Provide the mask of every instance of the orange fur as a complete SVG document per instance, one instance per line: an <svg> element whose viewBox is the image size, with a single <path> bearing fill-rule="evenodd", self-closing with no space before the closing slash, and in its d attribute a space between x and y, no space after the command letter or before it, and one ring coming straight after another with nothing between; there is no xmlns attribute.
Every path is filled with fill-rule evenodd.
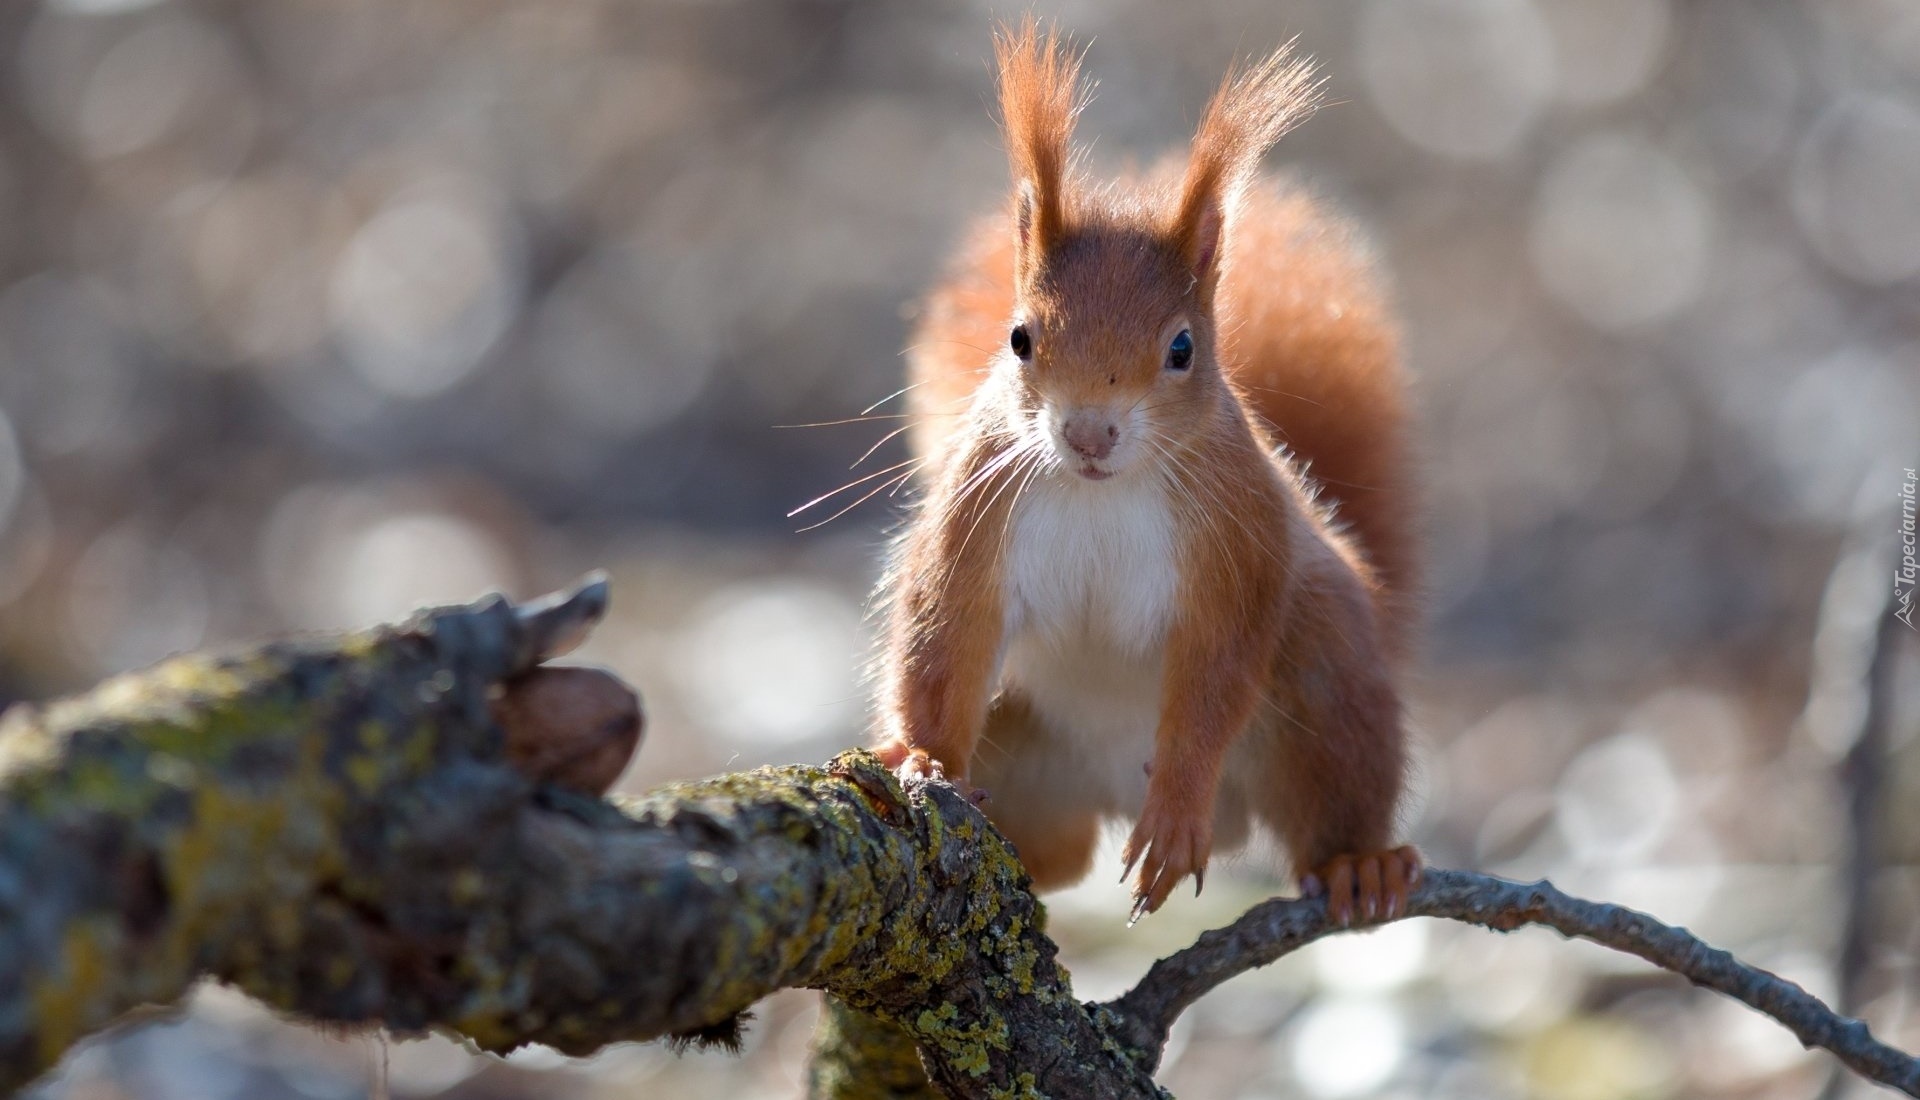
<svg viewBox="0 0 1920 1100"><path fill-rule="evenodd" d="M1206 112L1183 171L1096 191L1074 178L1069 140L1081 99L1077 59L1030 21L998 39L1002 106L1015 185L1008 211L975 227L951 274L928 298L909 354L915 449L935 473L885 582L890 617L884 652L881 751L892 766L987 787L989 813L1020 849L1040 886L1064 885L1085 873L1100 817L1135 819L1126 854L1140 909L1156 909L1183 877L1202 873L1215 842L1237 843L1256 819L1280 834L1305 885L1327 889L1337 916L1377 915L1401 904L1418 868L1410 849L1390 850L1404 766L1404 735L1392 668L1409 643L1414 556L1404 383L1391 315L1345 230L1303 195L1258 179L1259 157L1313 108L1310 71L1283 52L1228 78ZM1014 323L1031 342L1027 361L1005 349ZM1182 368L1169 348L1189 333L1192 365Z"/></svg>
<svg viewBox="0 0 1920 1100"><path fill-rule="evenodd" d="M1030 14L1019 32L1003 32L995 37L996 59L1000 76L1000 100L1016 181L1015 202L1017 235L1023 245L1022 257L1037 254L1064 229L1070 192L1065 183L1071 160L1071 137L1076 119L1085 102L1077 59L1062 42L1039 35L1035 18Z"/></svg>

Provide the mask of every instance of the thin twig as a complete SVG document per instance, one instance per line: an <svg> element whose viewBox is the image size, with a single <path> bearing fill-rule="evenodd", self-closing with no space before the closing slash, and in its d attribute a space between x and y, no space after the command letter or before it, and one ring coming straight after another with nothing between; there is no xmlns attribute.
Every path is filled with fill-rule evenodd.
<svg viewBox="0 0 1920 1100"><path fill-rule="evenodd" d="M727 1042L739 1012L774 989L807 985L906 1032L945 1095L1165 1096L1150 1078L1173 1018L1220 982L1331 932L1323 901L1271 901L1160 963L1120 1001L1086 1006L1073 999L1014 853L962 792L939 780L901 786L870 752L844 753L826 768L766 769L664 788L623 808L553 785L517 767L509 702L586 632L606 608L606 583L517 607L500 598L422 613L400 627L179 658L75 698L16 709L0 721L0 1089L23 1086L80 1039L140 1005L171 1002L206 975L309 1019L456 1030L493 1051L539 1041L573 1054L664 1034ZM1507 930L1533 922L1629 952L1752 1005L1866 1077L1920 1096L1920 1065L1794 986L1642 914L1476 873L1430 871L1413 894L1410 911ZM842 1079L872 1081L875 1051L841 1051Z"/></svg>
<svg viewBox="0 0 1920 1100"><path fill-rule="evenodd" d="M1862 1021L1842 1017L1795 983L1745 963L1681 930L1625 907L1573 898L1546 882L1518 883L1474 872L1429 870L1412 895L1407 916L1443 917L1506 932L1533 923L1630 954L1740 1001L1780 1022L1806 1046L1826 1049L1861 1076L1920 1097L1920 1060L1876 1040ZM1105 1006L1121 1019L1125 1040L1151 1052L1161 1048L1174 1019L1198 998L1235 975L1270 962L1340 929L1328 922L1324 900L1275 899L1258 906L1227 927L1208 932L1193 945L1157 962L1134 989Z"/></svg>
<svg viewBox="0 0 1920 1100"><path fill-rule="evenodd" d="M1881 862L1878 829L1885 762L1893 705L1893 673L1899 637L1905 629L1893 615L1890 605L1882 611L1865 680L1866 704L1857 735L1843 760L1840 773L1849 790L1849 829L1852 849L1849 858L1849 898L1839 966L1842 1006L1849 1010L1857 1007L1874 937L1871 888Z"/></svg>
<svg viewBox="0 0 1920 1100"><path fill-rule="evenodd" d="M1827 751L1844 751L1835 773L1848 815L1835 1007L1848 1014L1860 1011L1876 938L1876 918L1872 896L1882 859L1881 819L1884 793L1883 776L1895 706L1893 678L1900 634L1906 632L1895 614L1899 587L1886 581L1892 569L1885 532L1893 530L1874 484L1876 477L1861 489L1861 515L1828 578L1815 630L1807 698L1799 723L1801 732ZM1834 1071L1819 1094L1821 1100L1836 1100L1848 1092L1847 1075Z"/></svg>

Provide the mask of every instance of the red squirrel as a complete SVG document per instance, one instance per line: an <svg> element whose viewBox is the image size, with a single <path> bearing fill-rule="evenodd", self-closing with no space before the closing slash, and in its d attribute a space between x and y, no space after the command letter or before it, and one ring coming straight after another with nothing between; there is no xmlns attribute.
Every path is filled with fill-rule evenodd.
<svg viewBox="0 0 1920 1100"><path fill-rule="evenodd" d="M1000 103L1015 187L1007 210L980 223L921 311L909 352L914 451L932 473L881 588L886 612L877 752L903 776L937 775L983 793L986 813L1014 844L1038 889L1066 886L1088 873L1102 818L1133 819L1122 877L1135 870L1133 919L1157 909L1186 875L1200 888L1212 848L1238 846L1257 820L1283 840L1305 894L1323 894L1339 923L1398 915L1420 870L1415 850L1393 844L1407 753L1394 672L1409 644L1414 560L1408 415L1396 324L1348 232L1306 196L1261 177L1264 152L1314 109L1318 88L1310 66L1281 52L1229 75L1206 109L1185 162L1140 179L1093 186L1078 174L1070 138L1084 99L1077 54L1032 20L996 35Z"/></svg>

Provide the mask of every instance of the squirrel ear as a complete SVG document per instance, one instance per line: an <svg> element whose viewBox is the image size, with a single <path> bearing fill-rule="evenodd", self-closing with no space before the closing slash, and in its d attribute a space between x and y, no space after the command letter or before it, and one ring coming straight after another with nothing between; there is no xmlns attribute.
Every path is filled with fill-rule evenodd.
<svg viewBox="0 0 1920 1100"><path fill-rule="evenodd" d="M1003 25L995 37L1000 103L1007 147L1016 183L1015 221L1019 236L1016 261L1023 278L1064 230L1073 122L1086 103L1079 77L1079 57L1030 15L1016 28Z"/></svg>
<svg viewBox="0 0 1920 1100"><path fill-rule="evenodd" d="M1201 288L1209 291L1218 269L1225 227L1241 194L1258 170L1260 159L1282 135L1310 115L1317 105L1319 85L1310 62L1292 59L1290 43L1260 63L1231 71L1208 105L1195 136L1171 232Z"/></svg>
<svg viewBox="0 0 1920 1100"><path fill-rule="evenodd" d="M1034 247L1035 228L1039 217L1036 188L1031 180L1022 180L1016 189L1015 200L1015 221L1018 237L1018 245L1023 253Z"/></svg>
<svg viewBox="0 0 1920 1100"><path fill-rule="evenodd" d="M1225 222L1225 211L1216 196L1201 203L1197 209L1182 218L1180 246L1182 255L1190 272L1199 283L1210 284L1216 272Z"/></svg>

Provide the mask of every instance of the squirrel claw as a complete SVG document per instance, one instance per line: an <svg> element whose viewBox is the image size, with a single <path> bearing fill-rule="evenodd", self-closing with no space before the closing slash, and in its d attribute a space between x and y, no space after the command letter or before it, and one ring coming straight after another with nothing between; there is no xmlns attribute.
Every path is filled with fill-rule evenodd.
<svg viewBox="0 0 1920 1100"><path fill-rule="evenodd" d="M1154 802L1150 797L1148 806L1137 823L1123 851L1123 881L1139 866L1134 888L1134 922L1142 915L1156 911L1163 905L1179 882L1189 876L1203 874L1211 848L1211 822L1205 815L1185 813L1169 809L1166 804Z"/></svg>
<svg viewBox="0 0 1920 1100"><path fill-rule="evenodd" d="M1328 919L1342 927L1374 923L1399 917L1406 912L1408 898L1420 875L1420 858L1416 850L1408 845L1393 850L1338 856L1301 878L1302 895L1308 897L1326 895Z"/></svg>
<svg viewBox="0 0 1920 1100"><path fill-rule="evenodd" d="M991 799L987 790L970 786L963 775L949 775L940 759L902 741L895 740L883 743L874 750L884 765L894 772L903 786L935 780L949 783L974 805L981 806Z"/></svg>
<svg viewBox="0 0 1920 1100"><path fill-rule="evenodd" d="M1139 921L1152 912L1148 905L1149 898L1145 895L1139 895L1134 898L1126 926L1130 928L1136 925Z"/></svg>

